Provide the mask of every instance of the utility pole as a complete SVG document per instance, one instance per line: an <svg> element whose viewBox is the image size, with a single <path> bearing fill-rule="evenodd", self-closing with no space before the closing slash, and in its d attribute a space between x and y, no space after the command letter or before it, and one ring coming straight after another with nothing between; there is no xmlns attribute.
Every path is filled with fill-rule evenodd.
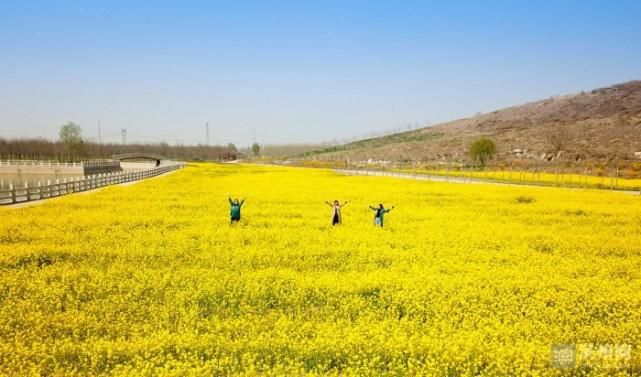
<svg viewBox="0 0 641 377"><path fill-rule="evenodd" d="M121 128L122 144L125 145L126 143L127 131L128 130L123 128L122 130Z"/></svg>
<svg viewBox="0 0 641 377"><path fill-rule="evenodd" d="M210 124L206 123L206 146L209 146L210 142L210 138L209 125Z"/></svg>
<svg viewBox="0 0 641 377"><path fill-rule="evenodd" d="M98 123L98 143L101 144L102 144L101 131L101 124L99 120Z"/></svg>

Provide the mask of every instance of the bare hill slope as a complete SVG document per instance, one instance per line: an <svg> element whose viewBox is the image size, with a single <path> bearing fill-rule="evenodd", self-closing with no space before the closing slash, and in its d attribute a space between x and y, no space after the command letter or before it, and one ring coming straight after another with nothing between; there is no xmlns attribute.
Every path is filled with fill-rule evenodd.
<svg viewBox="0 0 641 377"><path fill-rule="evenodd" d="M449 122L413 131L360 141L318 151L309 155L323 155L354 159L416 160L435 159L447 157L464 158L470 143L481 136L487 136L495 141L500 158L516 157L534 159L551 159L560 149L567 158L587 159L620 157L635 158L634 153L641 150L641 81L633 81L578 94L555 97Z"/></svg>

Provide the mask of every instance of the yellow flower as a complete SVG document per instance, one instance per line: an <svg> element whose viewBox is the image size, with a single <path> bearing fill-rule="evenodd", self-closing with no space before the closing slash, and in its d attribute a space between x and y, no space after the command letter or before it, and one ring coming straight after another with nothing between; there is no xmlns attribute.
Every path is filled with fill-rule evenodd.
<svg viewBox="0 0 641 377"><path fill-rule="evenodd" d="M239 165L194 164L169 176L126 187L112 187L87 195L73 195L22 209L0 208L0 375L177 375L428 375L495 376L518 375L556 376L563 372L550 367L553 344L593 344L613 347L632 346L626 366L640 368L641 280L641 202L638 197L615 192L481 185L454 185L379 177L343 177L326 170ZM240 223L230 225L227 193L246 199ZM333 228L326 200L350 201L342 210L342 224ZM622 374L610 359L582 371L587 375ZM385 218L385 228L374 227L371 205L397 206Z"/></svg>

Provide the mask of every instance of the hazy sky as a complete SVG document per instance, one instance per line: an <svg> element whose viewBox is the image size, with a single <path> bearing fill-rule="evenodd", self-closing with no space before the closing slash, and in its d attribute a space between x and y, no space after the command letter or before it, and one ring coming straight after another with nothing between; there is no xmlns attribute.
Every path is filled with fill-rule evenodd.
<svg viewBox="0 0 641 377"><path fill-rule="evenodd" d="M5 0L0 2L0 137L37 136L56 138L59 126L68 120L81 124L85 137L96 138L100 120L104 141L120 141L120 128L128 129L128 141L200 143L205 141L205 121L212 126L212 143L250 144L254 128L259 143L312 142L354 136L426 121L436 123L559 94L570 93L641 78L641 1L349 1L54 1Z"/></svg>

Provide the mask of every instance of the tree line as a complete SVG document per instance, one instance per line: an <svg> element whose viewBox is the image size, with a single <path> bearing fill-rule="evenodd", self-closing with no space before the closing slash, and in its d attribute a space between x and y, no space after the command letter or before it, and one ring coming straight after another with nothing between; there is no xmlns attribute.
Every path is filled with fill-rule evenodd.
<svg viewBox="0 0 641 377"><path fill-rule="evenodd" d="M178 145L173 146L166 143L148 144L138 144L97 143L82 139L82 129L77 125L70 122L61 127L59 140L54 141L42 138L16 138L10 139L0 138L0 159L28 159L66 161L79 161L93 159L108 159L117 154L134 153L147 153L160 155L169 159L182 160L233 160L239 157L240 153L232 143L226 146L209 146L205 145L187 146Z"/></svg>

